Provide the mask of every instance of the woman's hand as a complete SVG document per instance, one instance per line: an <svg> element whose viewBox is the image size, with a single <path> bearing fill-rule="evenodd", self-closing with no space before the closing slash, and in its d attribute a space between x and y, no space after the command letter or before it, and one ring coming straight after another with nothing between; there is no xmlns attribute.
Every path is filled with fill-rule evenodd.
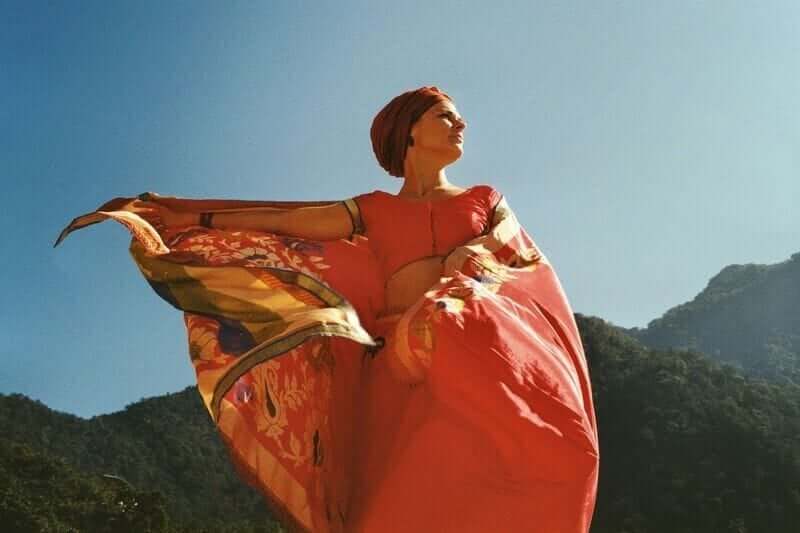
<svg viewBox="0 0 800 533"><path fill-rule="evenodd" d="M195 213L191 213L174 211L162 205L147 201L137 200L131 204L133 212L154 216L160 219L163 225L167 227L174 227L195 225L199 223L199 215Z"/></svg>

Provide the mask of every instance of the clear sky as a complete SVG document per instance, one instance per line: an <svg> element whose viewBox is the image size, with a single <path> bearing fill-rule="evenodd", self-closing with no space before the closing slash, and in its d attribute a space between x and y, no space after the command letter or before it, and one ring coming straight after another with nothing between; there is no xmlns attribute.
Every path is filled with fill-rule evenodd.
<svg viewBox="0 0 800 533"><path fill-rule="evenodd" d="M128 232L110 222L78 232L55 250L50 245L66 222L112 198L148 191L188 197L336 200L378 188L395 193L401 183L377 166L370 147L369 127L374 114L395 94L424 85L437 85L451 95L468 123L462 160L448 169L449 180L463 186L487 182L502 192L555 267L575 311L625 326L644 326L670 307L693 298L722 267L734 263L776 263L799 251L800 162L800 4L796 2L638 2L374 2L197 2L38 2L2 2L0 13L0 175L2 179L2 291L0 393L23 392L57 409L87 416L114 411L141 398L175 391L193 382L181 316L151 292L128 255Z"/></svg>

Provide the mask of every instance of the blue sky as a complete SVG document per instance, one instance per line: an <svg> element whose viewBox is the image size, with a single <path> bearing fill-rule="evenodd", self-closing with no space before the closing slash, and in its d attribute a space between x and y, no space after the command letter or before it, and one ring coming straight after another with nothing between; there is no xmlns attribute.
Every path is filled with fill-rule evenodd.
<svg viewBox="0 0 800 533"><path fill-rule="evenodd" d="M369 144L371 118L395 94L424 85L437 85L451 95L468 123L463 158L447 170L451 181L462 186L488 182L504 193L528 230L556 268L574 310L625 326L643 326L672 306L692 299L722 267L734 263L776 263L799 251L800 40L795 39L800 7L797 2L498 2L340 2L3 2L0 24L0 162L5 197L2 211L2 333L0 393L22 392L57 409L87 416L114 411L141 398L178 390L193 382L181 317L149 289L128 256L126 230L109 223L81 231L53 251L52 242L66 222L113 197L148 191L192 197L334 200L377 189L395 192L401 184L377 166Z"/></svg>

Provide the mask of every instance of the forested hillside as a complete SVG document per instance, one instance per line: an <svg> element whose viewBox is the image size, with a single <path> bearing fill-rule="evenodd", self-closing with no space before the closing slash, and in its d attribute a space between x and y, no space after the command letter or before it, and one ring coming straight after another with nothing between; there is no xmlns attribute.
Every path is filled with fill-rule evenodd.
<svg viewBox="0 0 800 533"><path fill-rule="evenodd" d="M598 419L601 457L600 486L592 533L697 532L796 532L800 514L800 387L789 384L775 384L747 377L729 365L719 363L698 352L683 350L650 350L599 318L577 317L591 371Z"/></svg>
<svg viewBox="0 0 800 533"><path fill-rule="evenodd" d="M63 460L24 445L0 439L0 525L4 531L14 532L43 531L93 531L110 533L120 531L163 531L169 526L162 493L137 491L118 478L88 475L75 469Z"/></svg>
<svg viewBox="0 0 800 533"><path fill-rule="evenodd" d="M0 396L0 434L10 443L24 444L27 448L47 459L61 458L91 484L102 482L104 487L109 486L109 475L121 478L115 485L122 486L129 484L134 491L160 493L164 499L164 508L173 526L186 526L190 531L211 530L251 531L250 525L258 525L257 531L274 531L275 526L259 495L240 481L231 465L223 446L195 388L191 387L181 392L141 401L129 406L123 411L86 420L70 415L53 411L42 404L20 395ZM21 452L13 447L4 449L12 459ZM54 500L62 501L66 492L58 496L51 494ZM247 528L229 529L236 524L247 524ZM17 478L24 482L22 474L17 471ZM5 509L0 508L0 519Z"/></svg>

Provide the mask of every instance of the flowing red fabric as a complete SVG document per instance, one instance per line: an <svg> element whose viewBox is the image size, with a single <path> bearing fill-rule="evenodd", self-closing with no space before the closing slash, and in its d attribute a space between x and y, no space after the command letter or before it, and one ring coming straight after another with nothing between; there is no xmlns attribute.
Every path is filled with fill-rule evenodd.
<svg viewBox="0 0 800 533"><path fill-rule="evenodd" d="M343 241L315 242L258 232L227 232L196 227L165 229L131 207L131 199L117 199L73 222L63 234L110 217L126 225L134 234L132 252L144 275L162 298L185 312L191 352L200 391L243 477L257 487L290 530L329 532L502 532L588 533L597 491L599 451L589 371L573 314L554 269L517 220L504 198L489 190L492 205L482 233L455 247L445 258L442 277L408 311L380 317L383 273L380 250L361 234ZM151 201L186 211L250 209L266 206L299 207L315 203L196 201L150 196ZM390 220L420 206L383 197L380 211ZM365 221L358 198L345 201L360 231ZM484 218L486 206L467 194L458 201ZM407 228L396 225L399 239Z"/></svg>

